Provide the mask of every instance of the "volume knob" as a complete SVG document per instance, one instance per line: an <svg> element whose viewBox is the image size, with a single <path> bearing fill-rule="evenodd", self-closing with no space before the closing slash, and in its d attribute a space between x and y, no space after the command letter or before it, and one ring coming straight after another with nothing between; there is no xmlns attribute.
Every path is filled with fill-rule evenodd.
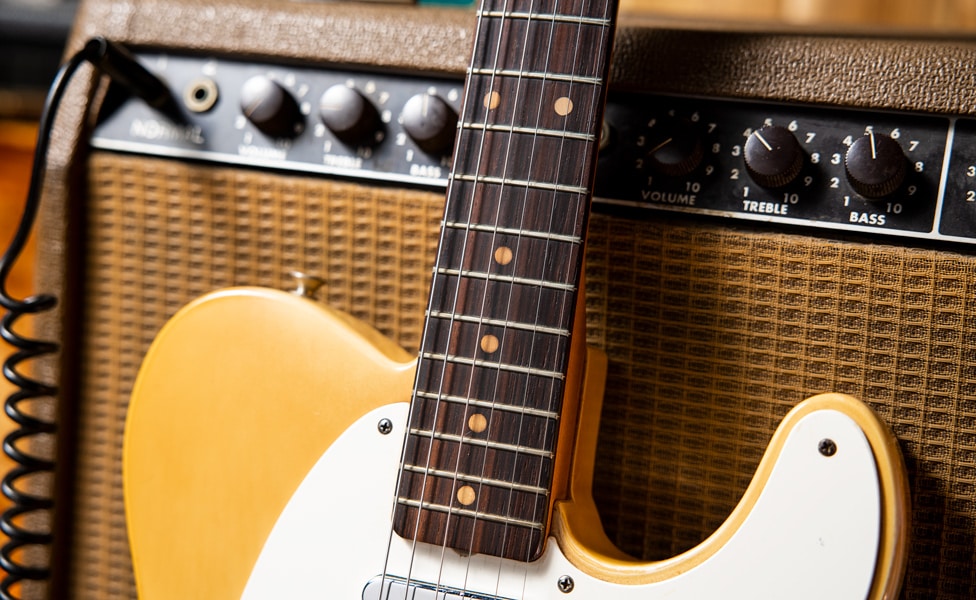
<svg viewBox="0 0 976 600"><path fill-rule="evenodd" d="M858 193L868 198L881 198L890 194L897 190L904 180L907 172L907 160L899 143L887 135L870 132L851 144L846 155L845 165L849 182Z"/></svg>
<svg viewBox="0 0 976 600"><path fill-rule="evenodd" d="M704 151L699 132L692 122L686 119L673 119L657 125L650 131L649 143L650 149L647 153L647 159L652 170L662 175L673 177L680 177L688 175L696 169L704 157Z"/></svg>
<svg viewBox="0 0 976 600"><path fill-rule="evenodd" d="M267 77L258 75L247 80L241 88L241 109L245 117L266 134L276 137L294 137L301 131L304 120L295 98L280 85Z"/></svg>
<svg viewBox="0 0 976 600"><path fill-rule="evenodd" d="M405 104L401 115L400 122L407 134L426 152L432 154L442 154L448 152L453 145L458 117L453 108L439 96L427 93L412 96Z"/></svg>
<svg viewBox="0 0 976 600"><path fill-rule="evenodd" d="M375 141L370 139L370 134L375 134L379 127L380 121L379 115L373 104L358 91L345 85L338 84L327 89L320 99L319 112L321 118L330 131L343 141L350 144Z"/></svg>
<svg viewBox="0 0 976 600"><path fill-rule="evenodd" d="M750 135L744 147L744 158L746 169L754 181L762 187L775 188L786 186L794 180L802 169L804 161L804 153L795 136L787 128L779 126L766 126Z"/></svg>

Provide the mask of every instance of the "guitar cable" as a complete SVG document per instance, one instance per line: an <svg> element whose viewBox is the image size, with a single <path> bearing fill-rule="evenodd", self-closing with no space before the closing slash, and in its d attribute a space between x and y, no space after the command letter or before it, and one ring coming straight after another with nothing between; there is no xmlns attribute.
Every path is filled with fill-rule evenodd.
<svg viewBox="0 0 976 600"><path fill-rule="evenodd" d="M54 419L33 414L23 406L44 398L58 399L59 387L25 375L17 368L23 363L57 353L60 347L59 343L26 337L14 331L17 320L26 315L36 315L52 310L57 304L57 298L50 294L40 294L21 299L12 298L7 288L12 267L24 250L38 213L52 129L61 101L71 79L81 65L87 62L132 94L141 98L154 108L177 122L183 121L178 105L164 82L144 68L125 48L102 37L94 37L61 66L54 79L41 113L28 190L20 222L12 240L0 260L0 306L6 311L0 322L0 337L15 348L2 364L3 376L17 389L6 398L3 410L16 426L3 440L2 450L15 464L0 481L0 492L13 503L0 517L0 532L9 539L0 549L0 567L6 574L0 585L0 600L17 600L12 587L26 581L45 581L51 578L50 557L46 565L39 566L29 563L30 548L51 548L56 538L51 527L32 528L26 521L53 522L47 516L55 509L54 498L30 493L17 486L38 478L53 478L57 461L31 453L23 447L33 439L56 434L58 426Z"/></svg>

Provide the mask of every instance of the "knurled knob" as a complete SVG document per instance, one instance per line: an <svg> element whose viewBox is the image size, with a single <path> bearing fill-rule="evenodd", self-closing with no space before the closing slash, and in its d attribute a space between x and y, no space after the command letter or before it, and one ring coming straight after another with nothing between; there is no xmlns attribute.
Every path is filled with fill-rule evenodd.
<svg viewBox="0 0 976 600"><path fill-rule="evenodd" d="M278 83L263 75L258 75L247 80L243 85L241 91L241 109L246 118L266 134L275 137L293 137L302 131L304 120L297 102L293 96Z"/></svg>
<svg viewBox="0 0 976 600"><path fill-rule="evenodd" d="M681 177L691 174L700 164L704 156L704 151L700 133L692 122L686 119L672 119L656 125L651 131L648 145L650 149L646 155L650 168L659 174L671 177Z"/></svg>
<svg viewBox="0 0 976 600"><path fill-rule="evenodd" d="M799 174L803 167L805 155L798 141L792 132L781 126L766 126L750 134L744 146L744 159L747 172L758 185L768 188L777 188L789 185Z"/></svg>
<svg viewBox="0 0 976 600"><path fill-rule="evenodd" d="M907 159L899 143L887 135L870 132L854 142L847 151L845 162L847 177L855 191L868 198L881 198L895 192L904 181L907 171Z"/></svg>
<svg viewBox="0 0 976 600"><path fill-rule="evenodd" d="M376 108L364 95L355 89L338 83L327 89L320 99L319 106L320 117L329 130L341 140L350 144L375 142L375 135L380 125L380 118Z"/></svg>
<svg viewBox="0 0 976 600"><path fill-rule="evenodd" d="M411 97L405 104L400 117L400 122L405 131L421 149L430 154L444 154L450 151L454 142L457 124L458 116L454 109L443 99L439 96L427 93L422 93Z"/></svg>

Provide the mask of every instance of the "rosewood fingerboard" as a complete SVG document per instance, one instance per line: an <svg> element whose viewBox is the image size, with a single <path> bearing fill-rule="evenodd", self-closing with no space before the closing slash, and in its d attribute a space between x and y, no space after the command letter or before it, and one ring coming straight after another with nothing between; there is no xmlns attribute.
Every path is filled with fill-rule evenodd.
<svg viewBox="0 0 976 600"><path fill-rule="evenodd" d="M394 521L398 535L472 554L480 553L523 561L533 561L541 555L551 508L553 469L595 158L600 130L616 2L604 0L485 0L479 11L474 55L468 74L441 240L437 257L402 465Z"/></svg>

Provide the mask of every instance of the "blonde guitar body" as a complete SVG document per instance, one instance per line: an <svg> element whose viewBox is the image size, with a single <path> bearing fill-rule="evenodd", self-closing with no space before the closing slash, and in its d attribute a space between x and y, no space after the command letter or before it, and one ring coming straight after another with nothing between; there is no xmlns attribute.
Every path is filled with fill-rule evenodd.
<svg viewBox="0 0 976 600"><path fill-rule="evenodd" d="M894 438L868 408L849 397L832 394L813 397L792 411L774 436L754 480L728 521L699 547L665 562L633 561L615 550L602 531L590 493L605 360L598 352L588 352L568 482L553 510L550 538L540 561L525 563L453 551L400 538L392 533L391 518L414 367L409 355L367 327L305 299L282 292L248 288L215 293L188 306L163 329L146 358L134 391L126 429L124 476L128 526L140 598L224 598L451 599L465 594L485 598L655 599L660 598L895 598L906 557L907 483Z"/></svg>

